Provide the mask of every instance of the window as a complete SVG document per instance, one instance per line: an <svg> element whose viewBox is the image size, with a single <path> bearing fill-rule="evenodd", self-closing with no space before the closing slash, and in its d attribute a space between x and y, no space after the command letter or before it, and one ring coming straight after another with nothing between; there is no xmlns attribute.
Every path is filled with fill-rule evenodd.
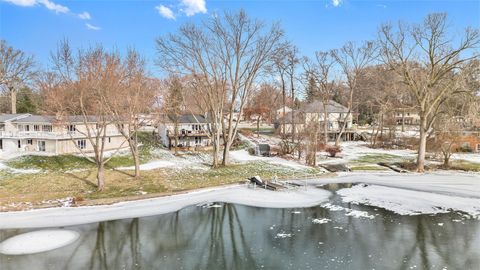
<svg viewBox="0 0 480 270"><path fill-rule="evenodd" d="M5 124L0 124L0 131L5 131Z"/></svg>
<svg viewBox="0 0 480 270"><path fill-rule="evenodd" d="M52 126L50 125L43 125L42 128L43 131L47 132L51 132L52 130Z"/></svg>
<svg viewBox="0 0 480 270"><path fill-rule="evenodd" d="M45 152L46 150L46 142L44 141L39 141L37 142L38 146L38 151Z"/></svg>
<svg viewBox="0 0 480 270"><path fill-rule="evenodd" d="M34 131L40 131L40 126L38 125L34 125Z"/></svg>
<svg viewBox="0 0 480 270"><path fill-rule="evenodd" d="M21 148L21 140L18 140L17 143L18 148Z"/></svg>
<svg viewBox="0 0 480 270"><path fill-rule="evenodd" d="M111 143L111 137L108 137L108 143Z"/></svg>
<svg viewBox="0 0 480 270"><path fill-rule="evenodd" d="M3 141L4 140L0 139L0 150L3 150Z"/></svg>
<svg viewBox="0 0 480 270"><path fill-rule="evenodd" d="M28 145L32 145L33 144L33 140L31 139L27 139L27 143Z"/></svg>
<svg viewBox="0 0 480 270"><path fill-rule="evenodd" d="M25 125L25 131L30 131L30 126L29 125Z"/></svg>
<svg viewBox="0 0 480 270"><path fill-rule="evenodd" d="M480 144L477 144L477 151L480 151ZM1 139L0 141L1 143Z"/></svg>
<svg viewBox="0 0 480 270"><path fill-rule="evenodd" d="M68 131L71 132L75 132L76 130L76 126L74 125L68 125L67 128Z"/></svg>
<svg viewBox="0 0 480 270"><path fill-rule="evenodd" d="M77 147L80 149L85 149L86 147L86 140L84 139L80 140L77 140Z"/></svg>
<svg viewBox="0 0 480 270"><path fill-rule="evenodd" d="M201 137L195 137L195 144L197 145L201 144Z"/></svg>

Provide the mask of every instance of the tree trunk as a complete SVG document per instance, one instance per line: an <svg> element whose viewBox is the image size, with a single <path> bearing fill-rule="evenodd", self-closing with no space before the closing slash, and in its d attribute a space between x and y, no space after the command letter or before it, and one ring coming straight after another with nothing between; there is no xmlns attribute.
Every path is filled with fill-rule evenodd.
<svg viewBox="0 0 480 270"><path fill-rule="evenodd" d="M230 146L231 146L228 140L224 143L223 156L222 165L225 166L227 166L229 163L229 156Z"/></svg>
<svg viewBox="0 0 480 270"><path fill-rule="evenodd" d="M402 111L402 125L401 129L402 127L402 132L405 132L405 113L406 112Z"/></svg>
<svg viewBox="0 0 480 270"><path fill-rule="evenodd" d="M424 172L424 167L426 151L426 143L427 137L426 122L426 118L423 116L421 116L420 121L420 138L418 151L417 164L417 171L420 172Z"/></svg>
<svg viewBox="0 0 480 270"><path fill-rule="evenodd" d="M97 166L97 187L98 191L104 191L105 187L104 170L104 166L103 162L100 162Z"/></svg>
<svg viewBox="0 0 480 270"><path fill-rule="evenodd" d="M260 127L260 117L257 117L257 137L260 137L259 131Z"/></svg>
<svg viewBox="0 0 480 270"><path fill-rule="evenodd" d="M178 135L178 122L175 122L174 127L174 141L175 145L174 146L174 152L176 156L178 153L178 142L179 144Z"/></svg>
<svg viewBox="0 0 480 270"><path fill-rule="evenodd" d="M17 112L16 106L17 100L17 91L14 87L10 87L11 106L11 112L12 114L16 114Z"/></svg>
<svg viewBox="0 0 480 270"><path fill-rule="evenodd" d="M136 133L134 139L129 138L128 140L130 151L131 151L134 162L135 170L135 178L139 178L140 176L140 162L139 155L137 138Z"/></svg>
<svg viewBox="0 0 480 270"><path fill-rule="evenodd" d="M329 122L328 115L327 106L325 102L323 103L324 109L324 141L325 147L328 143L328 139L329 141L328 134L328 126Z"/></svg>

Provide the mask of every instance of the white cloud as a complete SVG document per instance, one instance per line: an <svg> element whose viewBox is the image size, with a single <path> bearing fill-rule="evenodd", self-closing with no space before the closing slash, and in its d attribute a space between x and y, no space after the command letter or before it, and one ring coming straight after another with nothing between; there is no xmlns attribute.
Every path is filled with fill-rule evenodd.
<svg viewBox="0 0 480 270"><path fill-rule="evenodd" d="M37 4L37 0L6 0L4 1L9 2L15 5L22 6L35 6L33 5Z"/></svg>
<svg viewBox="0 0 480 270"><path fill-rule="evenodd" d="M85 11L79 14L78 15L79 18L85 20L90 20L91 18L90 14L87 12Z"/></svg>
<svg viewBox="0 0 480 270"><path fill-rule="evenodd" d="M70 11L68 7L54 3L49 0L4 0L11 3L15 5L27 7L32 6L36 6L34 5L40 4L46 7L47 9L55 11L57 13L67 13Z"/></svg>
<svg viewBox="0 0 480 270"><path fill-rule="evenodd" d="M88 23L84 24L86 25L87 29L92 30L100 30L101 28L90 24Z"/></svg>
<svg viewBox="0 0 480 270"><path fill-rule="evenodd" d="M332 0L332 5L336 7L340 6L342 4L342 0Z"/></svg>
<svg viewBox="0 0 480 270"><path fill-rule="evenodd" d="M207 12L205 0L181 0L182 11L188 16L192 16L198 13L205 13Z"/></svg>
<svg viewBox="0 0 480 270"><path fill-rule="evenodd" d="M55 11L57 13L67 13L70 11L68 7L57 4L54 3L48 0L39 0L39 3L43 4L47 9Z"/></svg>
<svg viewBox="0 0 480 270"><path fill-rule="evenodd" d="M155 7L158 11L160 15L168 19L175 19L175 16L172 10L169 8L163 5L160 5Z"/></svg>

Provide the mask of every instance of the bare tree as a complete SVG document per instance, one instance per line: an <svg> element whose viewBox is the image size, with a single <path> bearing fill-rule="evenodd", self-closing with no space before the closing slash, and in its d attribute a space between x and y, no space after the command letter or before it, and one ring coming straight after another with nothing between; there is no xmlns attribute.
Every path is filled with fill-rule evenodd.
<svg viewBox="0 0 480 270"><path fill-rule="evenodd" d="M306 75L306 80L311 84L313 96L321 101L323 106L323 136L324 144L328 145L329 117L328 106L335 92L334 82L332 78L332 74L336 61L331 52L325 52L317 51L315 54L315 60L313 61L306 59L304 67ZM319 127L322 119L316 119L319 123L318 127Z"/></svg>
<svg viewBox="0 0 480 270"><path fill-rule="evenodd" d="M149 114L152 110L154 100L155 90L149 81L145 67L145 62L138 52L130 48L126 57L120 64L118 71L121 75L116 79L120 80L116 93L112 96L105 100L111 115L115 118L117 129L127 142L134 162L135 172L135 178L140 177L140 157L138 136L139 130L142 124L141 114Z"/></svg>
<svg viewBox="0 0 480 270"><path fill-rule="evenodd" d="M118 89L121 89L124 76L121 60L117 53L108 53L101 47L92 48L87 50L79 50L77 54L73 54L67 41L63 41L59 46L56 52L52 54L53 71L45 76L46 78L41 85L47 107L50 113L55 113L59 121L63 122L68 130L72 141L82 155L97 165L97 184L99 192L105 189L105 165L114 155L107 157L105 150L110 133L117 130L115 126L120 124L111 112L108 100L117 94ZM93 148L93 157L88 156L85 150L85 145L76 143L79 138L84 138ZM125 141L115 150L122 148Z"/></svg>
<svg viewBox="0 0 480 270"><path fill-rule="evenodd" d="M267 29L262 22L248 17L243 10L234 14L226 12L223 16L217 15L204 22L203 28L193 25L186 25L180 28L179 33L157 39L157 50L159 54L157 65L171 72L194 76L192 82L198 97L209 113L214 147L213 167L218 165L217 155L219 152L221 139L223 146L223 154L222 165L227 165L229 161L229 150L238 132L238 122L233 122L235 110L242 114L247 100L262 70L271 59L276 46L283 34L277 24ZM228 115L224 120L224 113Z"/></svg>
<svg viewBox="0 0 480 270"><path fill-rule="evenodd" d="M167 92L168 102L165 103L163 108L167 117L173 121L174 131L174 150L176 155L178 152L178 148L179 140L178 142L179 130L179 121L183 111L184 98L183 87L182 83L178 77L174 76L170 76L166 81L167 87Z"/></svg>
<svg viewBox="0 0 480 270"><path fill-rule="evenodd" d="M367 41L357 45L352 42L346 43L341 49L332 51L333 56L340 66L342 72L345 77L345 81L347 92L347 106L348 112L340 119L341 127L335 142L335 146L339 146L341 138L347 127L348 120L352 115L354 104L354 95L357 90L358 92L358 79L364 68L374 60L376 56L376 48L373 42Z"/></svg>
<svg viewBox="0 0 480 270"><path fill-rule="evenodd" d="M404 83L415 98L416 106L420 119L420 133L417 163L417 171L423 172L424 168L427 137L440 111L441 105L452 96L463 91L459 86L459 77L455 76L463 67L467 61L479 57L475 53L467 54L471 49L475 48L480 44L479 33L478 29L467 28L457 44L454 43L449 31L446 14L436 13L427 16L421 24L412 26L399 23L396 30L389 24L381 25L379 32L379 43L381 47L381 54L384 62L402 77Z"/></svg>
<svg viewBox="0 0 480 270"><path fill-rule="evenodd" d="M5 40L0 40L0 87L5 88L9 93L11 101L11 113L14 114L17 112L17 93L18 89L24 86L35 75L34 66L34 60L32 56L26 55L23 51L14 49L13 47L9 46Z"/></svg>

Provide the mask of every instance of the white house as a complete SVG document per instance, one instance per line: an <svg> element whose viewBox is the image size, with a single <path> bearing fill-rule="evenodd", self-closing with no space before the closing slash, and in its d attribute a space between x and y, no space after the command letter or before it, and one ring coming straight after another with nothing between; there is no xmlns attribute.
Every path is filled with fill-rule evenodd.
<svg viewBox="0 0 480 270"><path fill-rule="evenodd" d="M203 148L211 145L211 140L209 136L209 122L205 116L197 114L183 114L176 117L171 115L165 116L159 125L159 134L161 142L163 145L170 148L175 146L175 125L178 124L178 143L177 147L186 148Z"/></svg>
<svg viewBox="0 0 480 270"><path fill-rule="evenodd" d="M337 137L344 124L346 129L341 138L345 140L353 140L355 137L355 132L352 130L353 126L352 122L353 116L346 107L332 100L330 100L326 106L326 113L322 102L317 100L307 104L300 109L295 111L294 114L295 132L298 133L305 131L305 128L308 128L310 123L314 122L321 124L320 132L323 132L323 127L325 116L327 116L329 137L333 139ZM292 110L283 117L276 121L276 125L283 134L283 123L285 120L285 133L290 134L293 128L292 121Z"/></svg>
<svg viewBox="0 0 480 270"><path fill-rule="evenodd" d="M90 125L95 125L98 123L93 116L87 125L83 122L81 117L75 116L70 116L67 122L56 118L55 116L46 116L27 114L0 114L0 151L6 154L11 153L45 153L57 155L85 152L92 152L93 148L86 135L87 128L93 129ZM128 146L125 141L124 137L120 134L116 125L111 124L106 127L107 142L105 149L106 151Z"/></svg>

